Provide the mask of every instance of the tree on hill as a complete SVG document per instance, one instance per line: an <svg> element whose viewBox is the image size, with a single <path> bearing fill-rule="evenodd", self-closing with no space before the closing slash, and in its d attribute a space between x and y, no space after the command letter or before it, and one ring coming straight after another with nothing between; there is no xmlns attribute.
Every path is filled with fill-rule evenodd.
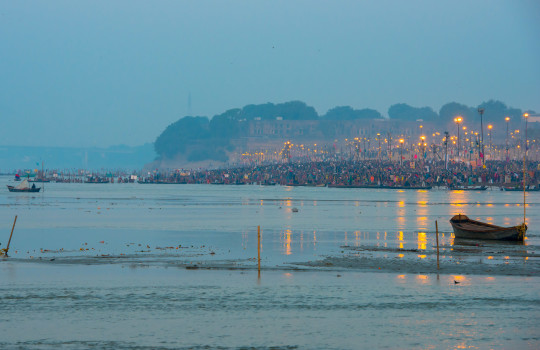
<svg viewBox="0 0 540 350"><path fill-rule="evenodd" d="M500 101L494 100L490 100L482 103L477 108L484 108L484 121L489 123L490 122L499 124L503 124L506 117L510 117L511 122L510 123L514 125L519 125L523 118L521 109L510 108L504 103Z"/></svg>
<svg viewBox="0 0 540 350"><path fill-rule="evenodd" d="M466 121L472 121L477 115L477 111L473 108L467 106L456 102L451 102L442 106L439 112L439 117L442 123L452 123L457 116L461 116Z"/></svg>
<svg viewBox="0 0 540 350"><path fill-rule="evenodd" d="M349 106L339 106L331 109L321 118L324 120L345 120L368 119L383 119L382 115L377 111L372 109L367 109L356 110Z"/></svg>
<svg viewBox="0 0 540 350"><path fill-rule="evenodd" d="M158 155L173 158L176 154L185 152L187 144L191 141L205 139L210 136L209 129L209 121L207 117L195 117L187 116L168 126L161 135L159 135L154 144L155 151Z"/></svg>
<svg viewBox="0 0 540 350"><path fill-rule="evenodd" d="M434 121L438 120L438 116L436 112L435 113L431 107L426 107L416 108L404 103L401 103L392 105L389 109L388 112L390 119L409 121L423 120L424 121Z"/></svg>
<svg viewBox="0 0 540 350"><path fill-rule="evenodd" d="M281 117L285 120L317 120L319 117L317 113L313 107L307 106L304 102L298 101L289 102L278 104L269 103L257 105L248 105L242 108L240 115L243 118L247 120L252 120L256 118L260 118L263 120L274 120L278 117Z"/></svg>
<svg viewBox="0 0 540 350"><path fill-rule="evenodd" d="M222 114L214 116L210 121L209 126L210 131L210 135L214 138L232 138L237 137L240 133L240 125L241 109L231 109Z"/></svg>

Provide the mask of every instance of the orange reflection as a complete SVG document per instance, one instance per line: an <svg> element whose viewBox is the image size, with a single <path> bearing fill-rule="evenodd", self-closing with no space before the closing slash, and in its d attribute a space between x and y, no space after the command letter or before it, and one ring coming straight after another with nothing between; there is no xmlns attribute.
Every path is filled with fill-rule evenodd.
<svg viewBox="0 0 540 350"><path fill-rule="evenodd" d="M400 258L403 258L404 256L404 254L398 254L399 259Z"/></svg>
<svg viewBox="0 0 540 350"><path fill-rule="evenodd" d="M466 276L460 275L455 275L451 276L453 277L455 281L461 282L466 280L467 279Z"/></svg>
<svg viewBox="0 0 540 350"><path fill-rule="evenodd" d="M422 280L428 280L429 277L426 275L417 275L416 278Z"/></svg>
<svg viewBox="0 0 540 350"><path fill-rule="evenodd" d="M398 207L405 207L405 202L404 201L400 201L399 203L398 201Z"/></svg>
<svg viewBox="0 0 540 350"><path fill-rule="evenodd" d="M291 237L292 232L290 229L286 229L284 233L284 241L285 255L290 255L292 254L291 245L292 240Z"/></svg>
<svg viewBox="0 0 540 350"><path fill-rule="evenodd" d="M418 249L421 250L426 250L427 241L426 234L427 236L426 232L418 232L417 242L418 244Z"/></svg>
<svg viewBox="0 0 540 350"><path fill-rule="evenodd" d="M406 276L404 275L398 275L397 278L400 279L405 279Z"/></svg>
<svg viewBox="0 0 540 350"><path fill-rule="evenodd" d="M422 259L426 258L426 255L418 255L419 258Z"/></svg>
<svg viewBox="0 0 540 350"><path fill-rule="evenodd" d="M397 217L398 225L400 228L405 226L405 220L406 220L404 216L399 216Z"/></svg>

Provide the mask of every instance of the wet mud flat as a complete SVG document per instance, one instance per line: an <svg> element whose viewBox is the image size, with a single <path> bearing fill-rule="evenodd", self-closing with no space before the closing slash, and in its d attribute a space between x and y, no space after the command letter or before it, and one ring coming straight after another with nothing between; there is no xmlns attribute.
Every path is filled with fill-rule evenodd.
<svg viewBox="0 0 540 350"><path fill-rule="evenodd" d="M439 268L437 268L437 255L435 246L428 249L404 249L388 247L366 246L341 246L337 254L320 257L316 260L271 264L263 257L261 271L288 271L309 270L332 271L344 270L406 274L492 275L497 276L540 276L540 247L509 242L498 242L466 240L452 242L452 245L441 246L439 250ZM217 270L257 270L257 257L241 258L224 250L209 248L205 246L193 247L161 247L151 248L147 246L142 250L121 254L81 255L74 251L50 250L41 251L39 256L30 258L12 258L0 260L24 263L82 265L121 265L132 268L152 267Z"/></svg>
<svg viewBox="0 0 540 350"><path fill-rule="evenodd" d="M377 271L397 273L430 274L487 275L512 276L540 276L540 246L529 245L527 246L522 243L472 240L454 240L451 245L439 246L439 267L437 267L437 252L435 246L428 249L403 249L387 247L361 247L341 246L341 256L328 256L318 261L298 262L297 265L330 269L346 269L368 271Z"/></svg>

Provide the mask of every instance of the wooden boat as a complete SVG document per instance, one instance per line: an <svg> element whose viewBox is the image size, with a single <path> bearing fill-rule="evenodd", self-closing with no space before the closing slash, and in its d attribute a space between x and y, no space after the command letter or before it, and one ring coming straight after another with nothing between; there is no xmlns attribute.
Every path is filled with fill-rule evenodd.
<svg viewBox="0 0 540 350"><path fill-rule="evenodd" d="M432 186L382 186L381 188L391 189L408 190L428 190L432 189Z"/></svg>
<svg viewBox="0 0 540 350"><path fill-rule="evenodd" d="M449 190L468 191L483 191L487 190L487 186L453 186L448 188Z"/></svg>
<svg viewBox="0 0 540 350"><path fill-rule="evenodd" d="M523 192L523 186L515 187L503 187L505 186L501 187L501 190L506 191ZM540 191L540 187L536 186L526 186L525 191L529 192Z"/></svg>
<svg viewBox="0 0 540 350"><path fill-rule="evenodd" d="M502 227L474 220L468 218L466 215L458 214L451 218L450 222L453 228L454 232L456 238L467 239L496 240L523 241L527 227L525 224L511 227Z"/></svg>
<svg viewBox="0 0 540 350"><path fill-rule="evenodd" d="M379 185L356 185L338 184L328 184L327 187L332 188L371 188L378 189L382 187Z"/></svg>
<svg viewBox="0 0 540 350"><path fill-rule="evenodd" d="M21 183L16 186L8 186L7 185L9 192L39 192L41 188L34 185L31 188L29 185L28 180L24 179Z"/></svg>

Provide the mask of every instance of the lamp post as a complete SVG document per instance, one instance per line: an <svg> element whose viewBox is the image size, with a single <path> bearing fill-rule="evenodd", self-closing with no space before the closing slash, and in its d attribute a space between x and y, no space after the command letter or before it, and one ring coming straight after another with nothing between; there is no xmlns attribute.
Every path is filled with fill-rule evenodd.
<svg viewBox="0 0 540 350"><path fill-rule="evenodd" d="M523 116L525 119L526 124L525 125L525 155L527 155L528 151L528 147L527 130L527 123L529 115L529 113L524 113Z"/></svg>
<svg viewBox="0 0 540 350"><path fill-rule="evenodd" d="M460 149L459 134L460 124L462 121L463 120L461 116L459 116L454 119L455 123L456 121L457 127L457 156L459 160L460 154Z"/></svg>
<svg viewBox="0 0 540 350"><path fill-rule="evenodd" d="M445 147L445 167L446 171L448 169L447 164L448 166L448 153L447 155L448 142L449 132L447 131L445 131L445 139L444 143Z"/></svg>
<svg viewBox="0 0 540 350"><path fill-rule="evenodd" d="M364 146L363 149L363 158L365 161L366 155L366 139L364 136L363 141Z"/></svg>
<svg viewBox="0 0 540 350"><path fill-rule="evenodd" d="M489 134L489 146L490 160L492 157L492 143L491 136L493 125L489 124L488 126Z"/></svg>
<svg viewBox="0 0 540 350"><path fill-rule="evenodd" d="M425 164L425 157L426 159L425 149L427 144L425 142L425 138L426 138L423 134L421 137L420 135L422 150L422 156L424 164Z"/></svg>
<svg viewBox="0 0 540 350"><path fill-rule="evenodd" d="M400 165L402 165L403 155L403 149L404 143L404 139L401 139L399 140L400 144Z"/></svg>
<svg viewBox="0 0 540 350"><path fill-rule="evenodd" d="M483 135L483 118L484 108L478 108L478 111L481 117L481 144L482 162L484 169L485 167L485 156L484 152Z"/></svg>
<svg viewBox="0 0 540 350"><path fill-rule="evenodd" d="M380 163L381 144L380 135L380 133L377 133L377 137L379 142L378 155L378 159Z"/></svg>
<svg viewBox="0 0 540 350"><path fill-rule="evenodd" d="M509 149L508 142L509 128L509 124L510 118L508 117L505 118L506 124L506 158L506 162L510 161L509 160Z"/></svg>
<svg viewBox="0 0 540 350"><path fill-rule="evenodd" d="M525 125L525 149L523 159L523 184L524 206L524 219L523 223L525 224L526 218L526 177L526 163L528 147L527 132L527 123L529 115L528 113L524 113L523 116L525 119L526 124Z"/></svg>

